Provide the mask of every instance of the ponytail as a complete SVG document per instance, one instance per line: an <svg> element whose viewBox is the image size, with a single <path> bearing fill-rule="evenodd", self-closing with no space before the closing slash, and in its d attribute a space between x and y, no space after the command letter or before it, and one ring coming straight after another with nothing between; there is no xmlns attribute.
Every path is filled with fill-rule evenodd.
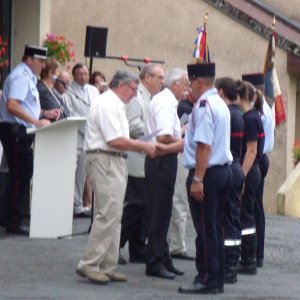
<svg viewBox="0 0 300 300"><path fill-rule="evenodd" d="M262 116L264 114L263 107L263 96L259 89L258 91L256 88L255 92L256 98L254 105L254 106Z"/></svg>
<svg viewBox="0 0 300 300"><path fill-rule="evenodd" d="M248 101L249 93L249 91L248 91L244 82L240 80L237 80L236 83L236 90L237 94L240 98L241 99L244 101Z"/></svg>
<svg viewBox="0 0 300 300"><path fill-rule="evenodd" d="M263 96L261 92L252 85L252 83L245 81L244 83L247 89L248 93L248 100L250 103L254 101L254 108L261 114L263 114Z"/></svg>

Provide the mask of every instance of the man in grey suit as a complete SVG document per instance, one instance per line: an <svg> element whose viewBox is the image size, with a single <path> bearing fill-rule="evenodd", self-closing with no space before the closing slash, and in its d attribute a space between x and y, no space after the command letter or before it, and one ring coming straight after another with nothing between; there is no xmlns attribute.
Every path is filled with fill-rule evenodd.
<svg viewBox="0 0 300 300"><path fill-rule="evenodd" d="M71 112L73 116L87 117L89 109L91 105L99 94L99 92L97 88L89 84L88 85L89 77L89 71L87 66L81 63L77 63L72 69L73 81L69 86L66 92L67 103L69 103ZM85 126L81 126L78 131L77 154L77 165L75 177L74 206L74 217L89 217L91 214L91 209L88 207L84 207L82 199L84 183L85 179L85 153L83 150L84 138L85 130Z"/></svg>
<svg viewBox="0 0 300 300"><path fill-rule="evenodd" d="M146 233L146 188L144 168L145 156L143 153L133 152L128 152L128 180L124 202L123 215L121 225L121 231L120 248L124 247L127 241L129 242L129 258L130 262L145 262L146 248L145 249ZM146 118L149 104L153 95L157 94L163 87L164 79L164 71L160 65L150 64L144 66L140 73L140 78L141 82L138 88L137 95L126 107L126 114L129 124L130 137L136 139L144 135L145 130ZM119 256L119 264L126 264L126 260Z"/></svg>

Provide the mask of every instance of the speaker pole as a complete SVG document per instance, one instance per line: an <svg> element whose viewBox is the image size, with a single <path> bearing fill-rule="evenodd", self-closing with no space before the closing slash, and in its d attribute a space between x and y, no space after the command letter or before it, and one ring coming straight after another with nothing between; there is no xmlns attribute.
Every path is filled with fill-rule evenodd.
<svg viewBox="0 0 300 300"><path fill-rule="evenodd" d="M90 78L92 74L93 61L93 58L94 57L90 56L90 61L89 72Z"/></svg>

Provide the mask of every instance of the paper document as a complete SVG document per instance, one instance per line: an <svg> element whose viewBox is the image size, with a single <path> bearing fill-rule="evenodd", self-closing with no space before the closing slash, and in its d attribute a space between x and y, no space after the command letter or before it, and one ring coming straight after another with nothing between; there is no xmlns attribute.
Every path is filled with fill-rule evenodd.
<svg viewBox="0 0 300 300"><path fill-rule="evenodd" d="M160 130L157 130L149 134L139 137L138 140L144 141L148 141L152 139L153 137L157 136L157 134L163 129L158 129Z"/></svg>
<svg viewBox="0 0 300 300"><path fill-rule="evenodd" d="M180 125L182 126L188 122L189 118L189 114L185 113L181 116L180 121Z"/></svg>

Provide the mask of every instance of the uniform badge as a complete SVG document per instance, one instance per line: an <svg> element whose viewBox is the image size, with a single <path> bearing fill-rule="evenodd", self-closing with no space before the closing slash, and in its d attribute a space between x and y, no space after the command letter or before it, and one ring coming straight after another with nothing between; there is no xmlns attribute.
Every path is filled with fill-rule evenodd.
<svg viewBox="0 0 300 300"><path fill-rule="evenodd" d="M200 107L205 107L206 105L206 100L200 100L200 106L198 107L202 108Z"/></svg>

